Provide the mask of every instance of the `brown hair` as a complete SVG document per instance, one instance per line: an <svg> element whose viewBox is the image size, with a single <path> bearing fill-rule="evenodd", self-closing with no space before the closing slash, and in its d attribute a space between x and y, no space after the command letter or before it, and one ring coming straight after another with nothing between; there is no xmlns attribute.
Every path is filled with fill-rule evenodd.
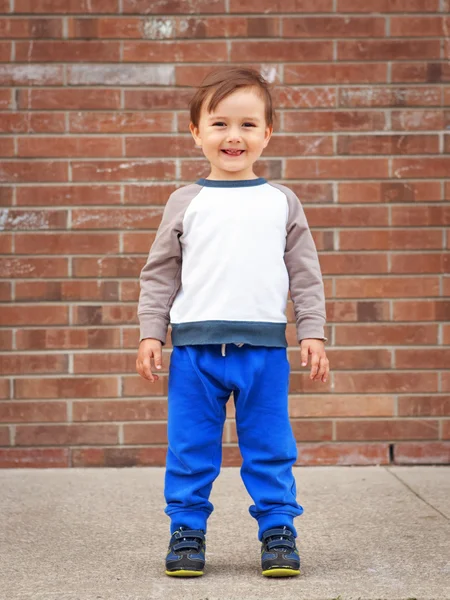
<svg viewBox="0 0 450 600"><path fill-rule="evenodd" d="M214 90L207 107L207 112L212 112L223 98L228 96L237 89L247 87L256 87L265 104L265 114L266 126L272 126L274 118L274 110L272 104L272 99L268 82L255 70L251 68L230 66L230 67L216 69L208 73L204 79L189 103L190 111L190 120L198 129L202 104L207 96Z"/></svg>

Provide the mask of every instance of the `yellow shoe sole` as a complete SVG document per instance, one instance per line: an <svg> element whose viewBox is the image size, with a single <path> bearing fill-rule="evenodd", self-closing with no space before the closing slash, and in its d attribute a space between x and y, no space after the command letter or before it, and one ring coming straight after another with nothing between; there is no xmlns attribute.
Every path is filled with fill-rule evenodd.
<svg viewBox="0 0 450 600"><path fill-rule="evenodd" d="M166 570L165 573L166 575L178 577L194 577L203 575L204 573L203 571L181 570L172 571Z"/></svg>
<svg viewBox="0 0 450 600"><path fill-rule="evenodd" d="M263 571L262 570L262 574L263 576L272 577L283 577L296 576L300 574L300 570L297 570L289 568L284 568L280 567L278 568L274 568Z"/></svg>

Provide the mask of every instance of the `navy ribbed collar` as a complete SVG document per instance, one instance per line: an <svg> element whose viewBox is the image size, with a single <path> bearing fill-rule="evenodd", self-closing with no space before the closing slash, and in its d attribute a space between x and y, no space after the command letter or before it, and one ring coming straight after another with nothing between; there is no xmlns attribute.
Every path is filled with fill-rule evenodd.
<svg viewBox="0 0 450 600"><path fill-rule="evenodd" d="M246 187L262 185L268 181L262 177L258 177L260 178L241 180L212 180L204 178L201 178L196 181L197 184L208 187Z"/></svg>

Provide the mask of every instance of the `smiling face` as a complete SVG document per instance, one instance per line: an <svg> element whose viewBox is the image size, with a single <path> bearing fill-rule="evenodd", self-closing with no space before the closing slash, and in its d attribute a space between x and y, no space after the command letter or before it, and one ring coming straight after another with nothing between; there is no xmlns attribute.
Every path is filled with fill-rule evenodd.
<svg viewBox="0 0 450 600"><path fill-rule="evenodd" d="M257 177L253 172L253 165L260 156L263 150L267 146L273 130L272 126L267 126L265 120L265 106L264 101L254 88L239 88L221 101L212 113L207 113L206 107L212 94L205 99L202 105L198 128L190 122L190 130L197 144L201 146L205 157L210 161L211 169L208 179L238 180L243 179L253 179ZM226 149L242 151L233 154L224 152Z"/></svg>

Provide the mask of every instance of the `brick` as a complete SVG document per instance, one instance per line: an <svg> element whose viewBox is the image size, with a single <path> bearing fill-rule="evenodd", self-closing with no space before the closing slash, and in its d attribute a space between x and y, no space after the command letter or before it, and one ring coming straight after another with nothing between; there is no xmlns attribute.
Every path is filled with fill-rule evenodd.
<svg viewBox="0 0 450 600"><path fill-rule="evenodd" d="M12 290L11 283L9 282L4 282L0 281L0 300L3 301L10 301L12 298Z"/></svg>
<svg viewBox="0 0 450 600"><path fill-rule="evenodd" d="M53 38L62 37L63 27L61 18L16 18L12 19L6 18L0 18L0 37L16 39L19 38Z"/></svg>
<svg viewBox="0 0 450 600"><path fill-rule="evenodd" d="M398 399L398 416L414 417L431 416L437 417L441 416L444 417L449 415L450 411L450 395L444 395L410 396L404 396L400 395Z"/></svg>
<svg viewBox="0 0 450 600"><path fill-rule="evenodd" d="M366 0L363 4L358 0L337 0L337 6L336 10L339 12L355 12L359 13L372 12L382 12L386 13L403 12L439 12L439 0Z"/></svg>
<svg viewBox="0 0 450 600"><path fill-rule="evenodd" d="M397 349L395 355L395 364L397 368L402 369L446 369L450 363L450 349L442 348L427 348L426 356L423 356L422 353L417 353L417 351L405 349Z"/></svg>
<svg viewBox="0 0 450 600"><path fill-rule="evenodd" d="M343 155L393 155L416 154L439 154L439 140L438 135L401 135L369 134L367 135L339 135L337 142L337 153Z"/></svg>
<svg viewBox="0 0 450 600"><path fill-rule="evenodd" d="M91 65L76 64L67 67L67 83L70 85L107 85L111 86L124 85L134 86L141 85L145 86L152 85L173 85L175 81L175 67L172 65L131 65L125 64L101 65L89 64Z"/></svg>
<svg viewBox="0 0 450 600"><path fill-rule="evenodd" d="M226 41L206 41L202 42L190 41L186 41L174 42L168 41L163 44L157 41L123 41L123 62L155 62L159 63L170 62L215 62L226 61L228 57Z"/></svg>
<svg viewBox="0 0 450 600"><path fill-rule="evenodd" d="M331 348L327 348L327 356L332 366L333 371L352 369L383 369L390 368L391 364L391 351L386 349L364 349L352 350L343 348L338 350ZM301 367L300 349L289 353L291 368L292 369L308 372L310 367ZM361 343L364 343L364 336L361 336ZM353 329L353 326L346 328L349 330ZM365 329L359 325L358 329ZM339 326L335 325L335 331ZM374 325L373 330L377 329ZM338 343L336 338L334 342ZM343 336L340 336L341 341Z"/></svg>
<svg viewBox="0 0 450 600"><path fill-rule="evenodd" d="M107 329L103 328L85 328L77 327L77 329L62 328L40 329L21 329L16 332L16 345L18 350L24 350L29 349L33 350L76 349L93 349L100 348L104 349L120 347L120 333L119 329L111 328Z"/></svg>
<svg viewBox="0 0 450 600"><path fill-rule="evenodd" d="M285 114L284 123L284 129L289 132L298 131L306 131L310 132L321 131L371 131L385 128L385 115L377 111L308 111L308 118L305 120L305 112L291 111Z"/></svg>
<svg viewBox="0 0 450 600"><path fill-rule="evenodd" d="M54 88L48 89L29 89L25 90L18 90L18 107L22 109L29 109L38 110L46 109L65 110L116 109L120 109L120 90L106 89L58 89Z"/></svg>
<svg viewBox="0 0 450 600"><path fill-rule="evenodd" d="M443 158L439 157L432 158L393 158L392 165L394 176L399 178L408 177L416 178L420 177L433 178L445 177L450 171L450 157Z"/></svg>
<svg viewBox="0 0 450 600"><path fill-rule="evenodd" d="M429 62L399 63L393 63L391 74L393 83L403 82L420 83L439 83L450 82L450 66L445 63L428 61Z"/></svg>
<svg viewBox="0 0 450 600"><path fill-rule="evenodd" d="M123 233L123 253L148 253L153 243L157 233L150 234L146 232L147 233L132 232L134 233Z"/></svg>
<svg viewBox="0 0 450 600"><path fill-rule="evenodd" d="M3 161L2 168L0 175L0 182L38 182L51 181L60 182L68 180L68 169L67 164L61 162L45 161L29 161L13 162Z"/></svg>
<svg viewBox="0 0 450 600"><path fill-rule="evenodd" d="M16 425L15 444L18 446L40 445L41 446L50 445L54 446L61 445L109 444L114 444L118 443L118 427L115 425L104 425L71 424L67 425Z"/></svg>
<svg viewBox="0 0 450 600"><path fill-rule="evenodd" d="M417 40L409 41L388 39L386 40L368 40L364 41L356 40L337 41L337 52L338 60L384 60L433 59L440 60L440 40Z"/></svg>
<svg viewBox="0 0 450 600"><path fill-rule="evenodd" d="M72 169L73 181L118 181L168 179L175 179L175 165L174 161L163 160L139 159L140 160L120 161L72 161Z"/></svg>
<svg viewBox="0 0 450 600"><path fill-rule="evenodd" d="M42 278L65 277L68 275L68 263L66 258L32 258L26 257L24 258L7 258L0 262L0 277L16 277L21 279L28 278L34 278L38 277Z"/></svg>
<svg viewBox="0 0 450 600"><path fill-rule="evenodd" d="M339 91L339 107L387 107L410 106L441 106L441 89L437 86L427 86L425 91L423 87L415 86L392 86L388 87L373 86L369 87L350 87L352 88L341 87Z"/></svg>
<svg viewBox="0 0 450 600"><path fill-rule="evenodd" d="M428 226L444 226L450 224L450 206L440 205L435 206L424 206L392 207L392 225L397 226L427 227Z"/></svg>
<svg viewBox="0 0 450 600"><path fill-rule="evenodd" d="M67 416L66 402L31 402L21 401L19 402L4 402L0 403L0 422L11 423L48 422L58 422L65 421Z"/></svg>
<svg viewBox="0 0 450 600"><path fill-rule="evenodd" d="M120 60L120 43L112 41L71 41L56 41L16 42L16 61L39 62L52 62L56 61L73 62L115 62Z"/></svg>
<svg viewBox="0 0 450 600"><path fill-rule="evenodd" d="M175 79L174 83L178 86L187 86L200 85L203 79L210 70L210 66L206 65L197 66L195 65L183 65L175 65L174 73ZM255 61L254 63L248 63L249 66L259 71L271 81L277 84L283 82L282 67L279 63L259 63ZM182 106L185 108L186 104ZM185 90L180 90L181 92Z"/></svg>
<svg viewBox="0 0 450 600"><path fill-rule="evenodd" d="M272 95L274 108L306 108L310 109L314 107L321 108L333 108L336 104L336 89L329 87L324 88L318 87L304 87L282 86L277 86L273 91ZM275 132L271 139L269 147L273 142L276 135Z"/></svg>
<svg viewBox="0 0 450 600"><path fill-rule="evenodd" d="M292 156L333 155L333 142L331 136L307 136L291 135L287 136L283 135L273 135L268 146L264 151L264 156Z"/></svg>
<svg viewBox="0 0 450 600"><path fill-rule="evenodd" d="M5 90L0 89L0 110L3 110L11 108L13 100L12 99L12 90L5 89Z"/></svg>
<svg viewBox="0 0 450 600"><path fill-rule="evenodd" d="M428 345L437 343L438 331L438 326L431 324L422 325L418 324L406 325L397 324L393 325L387 324L377 324L375 325L335 325L335 342L342 345Z"/></svg>
<svg viewBox="0 0 450 600"><path fill-rule="evenodd" d="M13 346L12 331L10 330L4 330L0 331L0 349L3 350L12 350ZM0 398L1 396L1 391L0 393Z"/></svg>
<svg viewBox="0 0 450 600"><path fill-rule="evenodd" d="M12 234L0 234L0 253L3 254L11 254L13 251L13 238ZM3 216L3 213L0 213L1 216Z"/></svg>
<svg viewBox="0 0 450 600"><path fill-rule="evenodd" d="M245 56L245 60L257 61L256 60L293 62L302 61L325 61L333 59L333 49L332 42L322 41L294 41L290 40L276 41L268 40L263 42L255 41L231 41L230 58L231 62L238 62L242 60L242 56Z"/></svg>
<svg viewBox="0 0 450 600"><path fill-rule="evenodd" d="M28 115L24 113L6 113L1 116L0 127L0 132L5 133L46 133L50 132L59 133L63 133L65 129L64 115L60 113L29 113Z"/></svg>
<svg viewBox="0 0 450 600"><path fill-rule="evenodd" d="M334 465L338 466L375 465L389 464L389 445L381 443L350 443L346 444L333 442L334 443L297 444L298 458L295 465L316 466Z"/></svg>
<svg viewBox="0 0 450 600"><path fill-rule="evenodd" d="M90 233L85 234L62 232L64 233L42 234L17 234L16 239L16 252L23 254L56 254L60 255L71 254L95 254L111 252L119 252L119 237L117 234L103 233Z"/></svg>
<svg viewBox="0 0 450 600"><path fill-rule="evenodd" d="M421 230L399 229L391 228L387 230L372 230L368 229L363 231L343 230L339 232L339 250L376 250L437 249L442 247L442 235L441 231L432 229L426 230Z"/></svg>
<svg viewBox="0 0 450 600"><path fill-rule="evenodd" d="M12 64L10 65L0 65L0 85L8 85L15 86L23 85L27 86L38 85L62 85L64 73L63 66L59 65L18 65Z"/></svg>
<svg viewBox="0 0 450 600"><path fill-rule="evenodd" d="M149 111L131 112L119 112L102 113L98 112L84 113L79 112L69 116L69 127L70 131L81 133L150 133L173 132L175 113L169 112L153 112Z"/></svg>
<svg viewBox="0 0 450 600"><path fill-rule="evenodd" d="M371 417L394 416L395 406L395 401L394 396L377 395L366 395L358 397L350 395L340 395L332 394L323 396L315 394L310 396L294 396L290 398L290 408L289 412L291 418L350 417Z"/></svg>
<svg viewBox="0 0 450 600"><path fill-rule="evenodd" d="M73 275L76 277L93 277L97 278L110 277L125 277L132 278L139 277L139 274L145 264L145 257L140 258L123 256L119 257L107 257L99 259L95 258L73 258Z"/></svg>
<svg viewBox="0 0 450 600"><path fill-rule="evenodd" d="M41 304L34 306L28 306L25 311L24 308L19 306L3 306L0 316L0 323L2 326L36 325L47 325L68 324L68 309L64 306L45 306Z"/></svg>
<svg viewBox="0 0 450 600"><path fill-rule="evenodd" d="M225 5L224 0L180 0L174 5L169 2L163 2L159 4L151 5L145 0L123 0L123 7L122 12L125 14L129 13L148 14L175 14L179 13L183 14L208 12L209 13L221 13L225 12Z"/></svg>
<svg viewBox="0 0 450 600"><path fill-rule="evenodd" d="M382 274L388 272L388 263L386 255L373 256L373 254L347 253L340 252L333 254L329 253L323 254L320 258L320 264L323 275L346 273L344 274L366 274L377 273Z"/></svg>
<svg viewBox="0 0 450 600"><path fill-rule="evenodd" d="M375 420L369 422L359 419L358 420L348 421L341 420L336 422L336 441L366 441L422 439L436 439L438 435L438 421L429 419L425 420L417 420L413 421L405 419Z"/></svg>
<svg viewBox="0 0 450 600"><path fill-rule="evenodd" d="M340 203L402 203L436 201L441 200L441 187L439 182L428 181L424 182L412 181L404 182L388 181L386 182L340 182L338 185L339 194L338 198Z"/></svg>
<svg viewBox="0 0 450 600"><path fill-rule="evenodd" d="M113 281L102 282L90 281L66 281L38 281L16 282L15 289L15 296L16 300L32 300L65 301L88 300L103 300L107 301L118 300L118 296L119 282Z"/></svg>
<svg viewBox="0 0 450 600"><path fill-rule="evenodd" d="M195 147L195 142L190 134L183 136L148 136L144 137L138 136L129 137L125 138L125 155L128 157L139 157L143 156L150 157L162 157L167 156L176 157L180 156L187 157L203 157L202 150Z"/></svg>
<svg viewBox="0 0 450 600"><path fill-rule="evenodd" d="M385 33L385 19L380 17L351 17L347 18L338 16L326 17L300 17L290 16L282 18L282 34L284 38L301 37L339 38L346 37L384 37Z"/></svg>
<svg viewBox="0 0 450 600"><path fill-rule="evenodd" d="M8 399L10 396L10 383L9 379L3 378L0 381L0 399Z"/></svg>
<svg viewBox="0 0 450 600"><path fill-rule="evenodd" d="M264 14L281 12L292 13L299 12L300 14L307 13L311 13L334 12L332 0L317 0L313 5L307 0L285 0L275 3L271 0L230 0L230 13L251 13L255 12ZM143 3L143 0L124 0L127 2L139 1Z"/></svg>
<svg viewBox="0 0 450 600"><path fill-rule="evenodd" d="M436 273L448 273L450 270L450 255L447 251L446 253L428 253L415 256L412 262L410 254L394 254L391 258L391 267L390 271L393 273L417 273L421 274Z"/></svg>
<svg viewBox="0 0 450 600"><path fill-rule="evenodd" d="M0 368L0 372L4 375L27 374L29 373L34 374L41 373L46 374L63 373L67 373L68 367L68 359L67 355L58 355L48 354L44 355L28 354L11 354L7 356L3 356Z"/></svg>
<svg viewBox="0 0 450 600"><path fill-rule="evenodd" d="M2 225L5 230L25 230L58 229L65 228L67 223L67 211L60 210L56 211L48 210L26 210L6 209L2 211Z"/></svg>
<svg viewBox="0 0 450 600"><path fill-rule="evenodd" d="M371 393L405 393L438 392L438 373L432 372L391 372L387 371L383 372L379 372L372 373L348 373L342 372L334 373L334 393L358 393L362 394Z"/></svg>
<svg viewBox="0 0 450 600"><path fill-rule="evenodd" d="M90 229L94 228L109 229L157 229L162 219L163 209L158 207L152 210L135 208L128 208L124 209L120 208L103 210L101 209L74 209L72 212L72 229Z"/></svg>
<svg viewBox="0 0 450 600"><path fill-rule="evenodd" d="M432 465L441 464L450 464L450 442L404 442L395 444L394 449L394 464L421 464L423 465L428 464Z"/></svg>
<svg viewBox="0 0 450 600"><path fill-rule="evenodd" d="M353 158L349 159L336 157L335 158L303 159L286 159L285 164L285 175L287 179L293 178L308 179L336 179L383 178L388 177L388 163L386 158Z"/></svg>
<svg viewBox="0 0 450 600"><path fill-rule="evenodd" d="M165 205L169 197L180 185L178 184L159 182L148 184L145 182L134 185L132 184L124 186L124 204L131 205L135 204L139 206L151 204L152 205Z"/></svg>
<svg viewBox="0 0 450 600"><path fill-rule="evenodd" d="M69 449L65 448L31 448L27 449L13 448L4 449L0 447L0 468L34 468L38 469L47 468L67 468L69 465Z"/></svg>
<svg viewBox="0 0 450 600"><path fill-rule="evenodd" d="M439 285L439 277L422 277L420 288L417 284L417 277L392 277L380 277L348 278L344 277L337 279L335 283L336 287L335 297L360 298L373 297L377 298L396 297L411 297L416 298L421 296L425 288L428 296L440 296Z"/></svg>
<svg viewBox="0 0 450 600"><path fill-rule="evenodd" d="M73 372L77 374L92 373L98 374L101 373L136 373L136 352L130 353L120 353L106 354L102 352L97 354L95 353L84 354L78 353L73 357Z"/></svg>
<svg viewBox="0 0 450 600"><path fill-rule="evenodd" d="M136 374L135 376L127 375L122 376L123 385L122 394L123 397L140 397L144 396L148 397L150 395L155 397L158 396L167 396L168 389L167 384L167 377L159 377L153 384Z"/></svg>
<svg viewBox="0 0 450 600"><path fill-rule="evenodd" d="M124 436L124 444L167 444L167 425L158 423L149 423L147 424L126 424L123 426Z"/></svg>
<svg viewBox="0 0 450 600"><path fill-rule="evenodd" d="M92 467L112 467L116 468L121 467L144 466L159 466L164 464L167 451L165 446L163 447L153 447L135 448L131 447L113 448L85 448L73 449L72 453L72 466L85 468Z"/></svg>
<svg viewBox="0 0 450 600"><path fill-rule="evenodd" d="M0 61L3 62L10 62L12 59L13 54L12 53L12 42L4 42L0 41Z"/></svg>
<svg viewBox="0 0 450 600"><path fill-rule="evenodd" d="M393 302L393 321L441 321L450 320L450 300L441 299L435 300L426 299L426 300L403 301L399 300ZM449 296L447 295L444 290L444 296Z"/></svg>
<svg viewBox="0 0 450 600"><path fill-rule="evenodd" d="M392 110L392 128L396 130L405 131L434 130L440 130L444 128L445 116L444 112L440 110L414 109L416 110Z"/></svg>
<svg viewBox="0 0 450 600"><path fill-rule="evenodd" d="M119 393L118 388L118 378L114 377L69 377L47 378L34 378L28 377L23 379L19 378L14 380L14 398L18 399L25 398L33 399L52 398L106 398L118 397Z"/></svg>
<svg viewBox="0 0 450 600"><path fill-rule="evenodd" d="M391 16L390 21L390 34L394 37L400 37L404 36L409 37L424 37L445 36L445 26L448 26L449 19L442 16L428 16L422 15L420 16L407 17L403 16Z"/></svg>
<svg viewBox="0 0 450 600"><path fill-rule="evenodd" d="M65 206L88 205L92 204L99 205L113 205L121 203L121 194L119 185L98 185L91 184L87 185L68 185L60 186L56 185L48 186L16 187L16 201L17 205L38 206Z"/></svg>
<svg viewBox="0 0 450 600"><path fill-rule="evenodd" d="M76 307L74 319L74 324L91 325L104 324L108 325L113 324L115 325L125 323L138 323L137 315L135 306L112 306L106 305L104 306L80 306Z"/></svg>
<svg viewBox="0 0 450 600"><path fill-rule="evenodd" d="M18 138L18 156L23 157L45 157L53 158L64 157L68 158L75 157L79 158L84 157L118 157L122 156L122 142L121 138L106 137L102 138L85 136L79 137L44 137L22 138Z"/></svg>
<svg viewBox="0 0 450 600"><path fill-rule="evenodd" d="M80 421L84 422L95 421L138 421L167 420L167 402L164 400L152 400L130 400L122 401L118 400L112 401L107 400L103 401L98 400L94 401L73 401L72 417L74 422Z"/></svg>
<svg viewBox="0 0 450 600"><path fill-rule="evenodd" d="M369 83L387 83L387 65L384 63L371 63L369 70L366 65L359 63L335 64L331 63L325 64L310 64L306 63L301 65L289 64L285 69L285 77L284 82L287 84L304 84Z"/></svg>
<svg viewBox="0 0 450 600"><path fill-rule="evenodd" d="M126 109L140 110L153 109L151 110L164 109L170 109L174 110L181 109L185 110L192 95L191 90L178 90L175 88L167 90L165 89L159 90L124 90L124 104Z"/></svg>
<svg viewBox="0 0 450 600"><path fill-rule="evenodd" d="M63 14L72 13L114 13L118 12L118 0L15 0L14 10L18 13L59 13Z"/></svg>

